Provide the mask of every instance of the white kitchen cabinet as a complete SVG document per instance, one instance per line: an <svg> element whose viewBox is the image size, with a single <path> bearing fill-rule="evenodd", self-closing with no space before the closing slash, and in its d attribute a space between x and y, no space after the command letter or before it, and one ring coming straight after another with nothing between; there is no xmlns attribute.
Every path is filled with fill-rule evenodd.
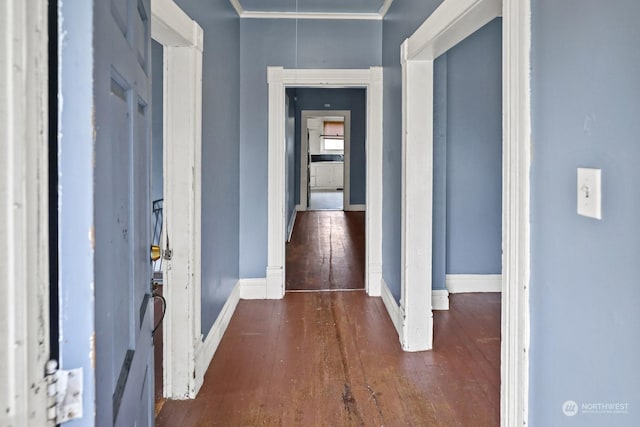
<svg viewBox="0 0 640 427"><path fill-rule="evenodd" d="M313 162L310 166L310 185L311 189L322 190L331 190L342 189L344 184L344 162L338 162Z"/></svg>

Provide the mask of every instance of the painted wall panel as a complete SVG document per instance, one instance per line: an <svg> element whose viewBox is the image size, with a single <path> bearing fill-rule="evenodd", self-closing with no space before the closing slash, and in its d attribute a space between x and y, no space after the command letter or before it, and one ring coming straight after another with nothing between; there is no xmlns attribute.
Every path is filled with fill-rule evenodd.
<svg viewBox="0 0 640 427"><path fill-rule="evenodd" d="M366 128L366 89L296 89L297 102L296 107L296 128L295 132L296 142L296 162L295 166L296 182L296 203L299 203L300 186L301 134L301 110L351 110L350 158L350 204L365 204L366 196L366 155L365 150ZM330 107L325 107L325 104L330 104Z"/></svg>
<svg viewBox="0 0 640 427"><path fill-rule="evenodd" d="M446 258L447 274L501 274L502 151L502 97L501 18L496 18L447 52L448 67L446 107L447 111L446 224Z"/></svg>
<svg viewBox="0 0 640 427"><path fill-rule="evenodd" d="M640 415L640 372L637 368L637 356L640 351L640 285L640 232L638 228L640 201L637 189L640 173L637 163L640 159L640 84L638 80L640 73L640 3L633 1L602 2L593 0L538 1L532 3L532 159L531 180L531 332L529 412L531 426L636 426ZM576 212L576 171L578 167L602 168L603 192L601 221L578 216ZM626 414L588 414L581 411L584 403L618 403L629 406ZM577 402L581 412L571 418L562 413L562 404L569 399Z"/></svg>
<svg viewBox="0 0 640 427"><path fill-rule="evenodd" d="M239 230L239 196L240 192L238 166L239 162L239 101L238 97L240 81L240 29L239 18L227 0L215 0L204 2L177 0L177 4L204 29L203 75L202 198L202 332L207 334L238 280Z"/></svg>
<svg viewBox="0 0 640 427"><path fill-rule="evenodd" d="M367 68L381 64L381 49L382 23L378 21L354 21L268 20L243 19L240 24L241 31L240 90L240 276L244 278L264 277L267 259L267 143L268 139L267 106L267 66L282 66L286 68Z"/></svg>

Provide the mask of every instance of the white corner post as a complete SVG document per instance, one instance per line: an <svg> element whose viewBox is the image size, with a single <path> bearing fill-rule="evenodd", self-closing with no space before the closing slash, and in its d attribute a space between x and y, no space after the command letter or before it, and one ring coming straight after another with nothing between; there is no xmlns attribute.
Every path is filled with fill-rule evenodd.
<svg viewBox="0 0 640 427"><path fill-rule="evenodd" d="M268 111L269 128L268 137L268 252L266 275L266 299L279 299L283 297L285 292L285 224L286 220L285 199L285 139L286 135L284 114L285 108L284 71L283 67L268 67L268 96L269 100Z"/></svg>
<svg viewBox="0 0 640 427"><path fill-rule="evenodd" d="M164 396L176 399L194 398L203 382L204 373L196 370L196 360L203 347L201 324L201 143L202 117L202 71L203 29L190 18L171 0L152 0L152 37L164 46L163 108L164 152L163 158L164 176L164 202L162 247L171 250L171 259L165 259L163 263L164 294L168 302L164 322Z"/></svg>
<svg viewBox="0 0 640 427"><path fill-rule="evenodd" d="M400 340L404 351L419 351L431 349L433 344L433 317L431 308L432 288L431 260L432 256L432 222L427 214L432 212L433 172L433 102L424 102L433 99L433 60L408 60L408 39L401 46L403 90L402 208L401 279L401 331Z"/></svg>
<svg viewBox="0 0 640 427"><path fill-rule="evenodd" d="M268 250L266 274L266 291L258 293L269 299L283 298L285 291L285 159L285 87L338 88L367 88L366 185L366 244L365 287L368 294L372 296L381 295L382 263L382 129L382 67L373 67L366 69L285 69L281 67L267 67L268 87L268 120L269 124L268 141Z"/></svg>
<svg viewBox="0 0 640 427"><path fill-rule="evenodd" d="M530 80L530 1L503 0L503 194L503 239L502 303L501 394L501 426L525 426L528 422L529 358L529 315L530 245L530 183L531 113Z"/></svg>
<svg viewBox="0 0 640 427"><path fill-rule="evenodd" d="M382 206L383 170L383 74L382 67L371 67L369 83L367 89L367 117L366 174L366 204L365 231L366 235L365 252L365 283L366 291L369 296L381 296L382 270Z"/></svg>

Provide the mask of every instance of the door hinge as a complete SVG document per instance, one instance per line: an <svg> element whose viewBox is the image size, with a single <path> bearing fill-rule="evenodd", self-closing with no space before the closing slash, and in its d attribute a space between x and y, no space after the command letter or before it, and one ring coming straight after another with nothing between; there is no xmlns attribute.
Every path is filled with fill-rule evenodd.
<svg viewBox="0 0 640 427"><path fill-rule="evenodd" d="M74 419L82 418L83 412L83 370L80 368L69 370L59 370L57 360L51 360L46 363L45 371L46 375L48 402L48 419L58 424L64 423Z"/></svg>

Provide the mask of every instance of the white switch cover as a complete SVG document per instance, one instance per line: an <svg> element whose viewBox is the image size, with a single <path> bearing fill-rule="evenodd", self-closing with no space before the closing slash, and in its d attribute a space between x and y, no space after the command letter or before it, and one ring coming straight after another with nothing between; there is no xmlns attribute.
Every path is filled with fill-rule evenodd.
<svg viewBox="0 0 640 427"><path fill-rule="evenodd" d="M580 215L597 219L602 219L601 206L601 170L589 168L577 168L577 213Z"/></svg>

